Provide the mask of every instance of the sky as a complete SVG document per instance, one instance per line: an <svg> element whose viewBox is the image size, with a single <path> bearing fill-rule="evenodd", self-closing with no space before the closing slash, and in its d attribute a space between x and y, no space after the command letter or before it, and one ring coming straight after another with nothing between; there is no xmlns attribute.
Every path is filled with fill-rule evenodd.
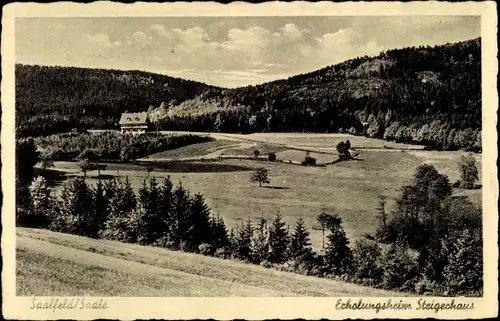
<svg viewBox="0 0 500 321"><path fill-rule="evenodd" d="M70 66L149 71L230 88L261 83L308 72L356 57L377 55L385 50L410 46L443 44L480 37L480 16L332 16L324 17L312 16L307 17L167 17L43 18L17 18L15 29L16 63L28 64Z"/></svg>

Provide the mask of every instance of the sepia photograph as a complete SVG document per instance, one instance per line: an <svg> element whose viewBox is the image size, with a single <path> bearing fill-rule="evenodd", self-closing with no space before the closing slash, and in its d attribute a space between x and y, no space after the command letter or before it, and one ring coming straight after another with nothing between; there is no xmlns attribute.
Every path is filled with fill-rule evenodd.
<svg viewBox="0 0 500 321"><path fill-rule="evenodd" d="M25 313L76 313L82 310L102 317L114 302L107 298L188 298L325 297L336 318L349 317L351 312L388 313L410 312L439 317L446 313L477 313L480 306L496 314L496 288L487 293L486 274L497 283L497 253L496 108L496 60L485 69L485 47L496 57L496 27L485 36L484 7L478 4L477 12L461 10L429 14L412 12L365 14L347 10L343 14L323 13L320 6L301 13L267 14L263 3L248 15L206 9L200 14L170 14L171 3L148 7L136 14L117 3L115 14L49 10L38 15L35 4L29 14L9 15L11 43L2 42L2 186L4 201L2 249L8 247L12 257L12 297L25 299ZM164 319L179 316L165 312Z"/></svg>

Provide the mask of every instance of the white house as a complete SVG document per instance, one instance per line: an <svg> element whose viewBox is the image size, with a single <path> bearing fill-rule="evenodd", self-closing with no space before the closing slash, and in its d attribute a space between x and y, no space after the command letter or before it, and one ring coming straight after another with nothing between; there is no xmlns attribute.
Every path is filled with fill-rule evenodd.
<svg viewBox="0 0 500 321"><path fill-rule="evenodd" d="M139 134L147 132L149 128L149 118L147 112L141 112L139 113L123 113L119 123L121 127L121 132L126 133Z"/></svg>

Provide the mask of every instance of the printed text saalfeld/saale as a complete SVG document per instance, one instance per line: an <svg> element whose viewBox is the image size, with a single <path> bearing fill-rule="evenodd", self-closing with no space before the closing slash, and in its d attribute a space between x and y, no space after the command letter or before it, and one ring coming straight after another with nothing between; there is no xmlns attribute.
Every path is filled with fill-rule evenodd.
<svg viewBox="0 0 500 321"><path fill-rule="evenodd" d="M32 304L30 309L35 310L51 310L55 312L57 310L82 310L86 309L93 310L98 310L96 309L104 310L108 308L107 302L104 301L104 299L76 298L69 298L59 299L61 298L41 299L33 298Z"/></svg>

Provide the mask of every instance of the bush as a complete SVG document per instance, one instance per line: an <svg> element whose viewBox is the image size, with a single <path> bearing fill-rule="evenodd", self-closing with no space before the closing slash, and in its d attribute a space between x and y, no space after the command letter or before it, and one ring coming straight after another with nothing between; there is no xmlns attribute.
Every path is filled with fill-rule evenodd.
<svg viewBox="0 0 500 321"><path fill-rule="evenodd" d="M422 295L427 294L429 294L438 295L443 293L443 290L441 286L437 283L426 278L422 278L417 282L415 283L414 288L415 292Z"/></svg>
<svg viewBox="0 0 500 321"><path fill-rule="evenodd" d="M228 252L226 248L218 248L215 250L214 257L226 259L230 257L230 253Z"/></svg>
<svg viewBox="0 0 500 321"><path fill-rule="evenodd" d="M136 231L134 227L138 226L139 216L135 210L134 212L129 213L125 216L109 216L107 220L104 224L105 228L99 232L100 239L101 238L109 240L114 240L122 242L131 243L137 243L137 235ZM167 244L166 244L160 240L155 245L168 248Z"/></svg>
<svg viewBox="0 0 500 321"><path fill-rule="evenodd" d="M384 251L381 260L381 266L383 271L381 281L382 287L386 289L408 291L414 290L414 283L416 283L418 275L418 268L416 260L410 255L406 246L396 243L391 245L388 249Z"/></svg>
<svg viewBox="0 0 500 321"><path fill-rule="evenodd" d="M316 159L312 157L308 156L306 156L304 160L301 164L304 165L316 165Z"/></svg>
<svg viewBox="0 0 500 321"><path fill-rule="evenodd" d="M213 256L215 252L215 249L211 244L203 243L199 245L198 248L199 253L206 256Z"/></svg>
<svg viewBox="0 0 500 321"><path fill-rule="evenodd" d="M50 191L47 185L45 178L38 176L32 183L29 188L31 204L31 208L27 211L21 212L23 215L19 217L18 223L20 226L40 228L45 228L49 226L51 218L56 214L56 205L50 194Z"/></svg>
<svg viewBox="0 0 500 321"><path fill-rule="evenodd" d="M258 150L254 150L253 153L255 158L258 158L260 154L260 151Z"/></svg>
<svg viewBox="0 0 500 321"><path fill-rule="evenodd" d="M268 155L268 161L276 161L277 158L275 153L274 152L270 152Z"/></svg>
<svg viewBox="0 0 500 321"><path fill-rule="evenodd" d="M365 240L367 239L362 239L357 241L354 247L353 252L353 266L352 273L355 278L364 279L371 279L376 281L376 283L380 282L381 278L383 272L380 266L381 249L376 242Z"/></svg>
<svg viewBox="0 0 500 321"><path fill-rule="evenodd" d="M266 260L263 261L259 263L261 264L258 264L262 267L266 268L270 268L272 267L272 263Z"/></svg>
<svg viewBox="0 0 500 321"><path fill-rule="evenodd" d="M451 294L460 295L474 293L482 293L483 287L483 256L482 241L480 237L476 236L469 230L465 230L458 235L449 238L450 248L449 263L444 269L443 273L446 279L446 284Z"/></svg>

